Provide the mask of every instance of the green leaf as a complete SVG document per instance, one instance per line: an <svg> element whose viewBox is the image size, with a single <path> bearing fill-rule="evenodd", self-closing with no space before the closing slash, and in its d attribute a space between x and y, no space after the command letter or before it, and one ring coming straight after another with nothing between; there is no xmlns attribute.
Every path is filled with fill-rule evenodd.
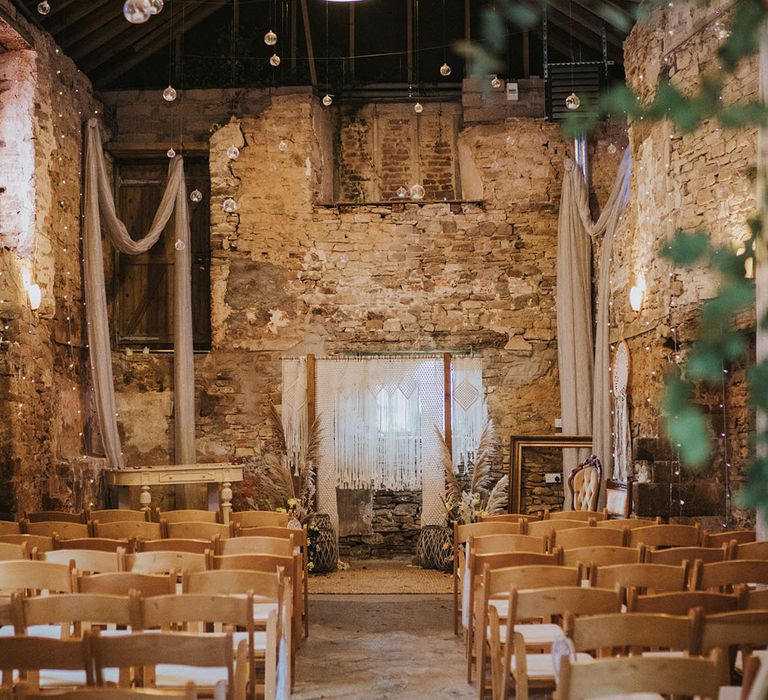
<svg viewBox="0 0 768 700"><path fill-rule="evenodd" d="M500 13L494 8L485 8L482 13L481 18L481 31L484 41L487 45L493 54L498 56L505 48L507 41L507 29L504 21Z"/></svg>
<svg viewBox="0 0 768 700"><path fill-rule="evenodd" d="M540 20L540 13L528 6L515 2L513 3L507 3L504 9L505 15L510 22L521 29L529 29L537 25Z"/></svg>
<svg viewBox="0 0 768 700"><path fill-rule="evenodd" d="M691 232L693 233L678 232L672 241L662 249L661 255L676 264L688 267L692 266L701 260L709 250L709 237L704 231Z"/></svg>
<svg viewBox="0 0 768 700"><path fill-rule="evenodd" d="M748 373L750 387L751 389L750 397L753 404L764 410L768 411L768 360L764 360L751 368Z"/></svg>
<svg viewBox="0 0 768 700"><path fill-rule="evenodd" d="M695 378L710 381L715 381L721 378L722 372L723 359L722 355L713 348L709 347L699 347L690 353L686 366L688 373Z"/></svg>

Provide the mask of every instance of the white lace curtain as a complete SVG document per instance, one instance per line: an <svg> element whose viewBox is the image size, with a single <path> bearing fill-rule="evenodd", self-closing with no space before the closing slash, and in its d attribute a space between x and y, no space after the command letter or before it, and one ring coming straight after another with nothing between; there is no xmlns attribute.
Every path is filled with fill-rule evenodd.
<svg viewBox="0 0 768 700"><path fill-rule="evenodd" d="M454 465L465 464L475 456L483 429L487 420L487 408L484 395L481 358L473 357L452 357L452 452Z"/></svg>
<svg viewBox="0 0 768 700"><path fill-rule="evenodd" d="M88 121L86 143L84 246L84 273L89 351L98 419L107 461L111 467L125 467L117 423L101 235L102 229L112 244L122 253L136 255L144 253L154 246L174 212L175 257L174 262L175 285L174 292L174 366L175 460L179 465L196 462L194 410L194 364L192 327L190 229L183 161L179 155L170 161L167 184L150 229L141 239L134 240L117 216L114 200L105 162L98 122L93 118Z"/></svg>

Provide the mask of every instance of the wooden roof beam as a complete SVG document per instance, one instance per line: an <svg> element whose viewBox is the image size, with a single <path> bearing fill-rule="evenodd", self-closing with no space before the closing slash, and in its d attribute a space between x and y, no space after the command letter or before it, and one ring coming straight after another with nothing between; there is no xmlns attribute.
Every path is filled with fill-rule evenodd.
<svg viewBox="0 0 768 700"><path fill-rule="evenodd" d="M44 21L44 25L47 30L53 34L57 34L66 29L85 20L94 11L105 7L104 2L77 2L75 6L70 9L66 6L60 7L58 1L52 5L52 11L50 17Z"/></svg>

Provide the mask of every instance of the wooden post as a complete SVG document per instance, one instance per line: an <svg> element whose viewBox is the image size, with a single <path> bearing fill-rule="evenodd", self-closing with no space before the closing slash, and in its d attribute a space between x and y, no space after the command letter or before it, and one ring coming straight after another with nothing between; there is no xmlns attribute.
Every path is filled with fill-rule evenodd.
<svg viewBox="0 0 768 700"><path fill-rule="evenodd" d="M304 28L305 39L307 50L308 60L312 87L317 87L317 72L315 63L315 59L312 40L309 16L307 5L307 0L301 0L302 17Z"/></svg>
<svg viewBox="0 0 768 700"><path fill-rule="evenodd" d="M452 357L451 353L444 353L443 357L444 373L444 436L446 445L452 454L452 406L451 383L451 367Z"/></svg>
<svg viewBox="0 0 768 700"><path fill-rule="evenodd" d="M465 36L464 38L467 45L469 45L471 38L471 23L470 0L464 0L464 14ZM470 60L468 57L465 63L465 73L466 77L469 77L469 70Z"/></svg>
<svg viewBox="0 0 768 700"><path fill-rule="evenodd" d="M414 60L413 29L413 0L406 0L407 10L407 78L409 83L413 82L414 74Z"/></svg>
<svg viewBox="0 0 768 700"><path fill-rule="evenodd" d="M314 423L316 418L316 359L314 354L308 354L306 360L306 374L307 396L307 434L309 434L309 430ZM315 489L314 500L314 508L317 509L317 489ZM317 477L317 473L315 473L315 480Z"/></svg>
<svg viewBox="0 0 768 700"><path fill-rule="evenodd" d="M297 7L296 9L297 0L292 0L290 8L290 65L292 70L296 70L297 58Z"/></svg>
<svg viewBox="0 0 768 700"><path fill-rule="evenodd" d="M530 78L530 57L529 34L529 30L524 30L522 37L522 50L523 72L523 78Z"/></svg>
<svg viewBox="0 0 768 700"><path fill-rule="evenodd" d="M355 52L356 48L355 43L355 3L349 3L349 46L350 68L350 77L353 81L355 77Z"/></svg>

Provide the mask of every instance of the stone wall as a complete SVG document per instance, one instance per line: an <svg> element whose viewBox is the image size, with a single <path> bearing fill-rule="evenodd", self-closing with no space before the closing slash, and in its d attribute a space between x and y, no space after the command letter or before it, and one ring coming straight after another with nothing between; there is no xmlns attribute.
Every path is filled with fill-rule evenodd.
<svg viewBox="0 0 768 700"><path fill-rule="evenodd" d="M0 315L0 410L3 416L0 428L0 512L7 513L51 507L86 507L98 492L100 459L92 458L88 395L88 374L84 354L80 226L81 124L86 117L101 111L87 80L45 34L22 18L8 0L0 0L0 40L0 103ZM35 312L30 307L27 289L36 283L40 287L43 302Z"/></svg>

